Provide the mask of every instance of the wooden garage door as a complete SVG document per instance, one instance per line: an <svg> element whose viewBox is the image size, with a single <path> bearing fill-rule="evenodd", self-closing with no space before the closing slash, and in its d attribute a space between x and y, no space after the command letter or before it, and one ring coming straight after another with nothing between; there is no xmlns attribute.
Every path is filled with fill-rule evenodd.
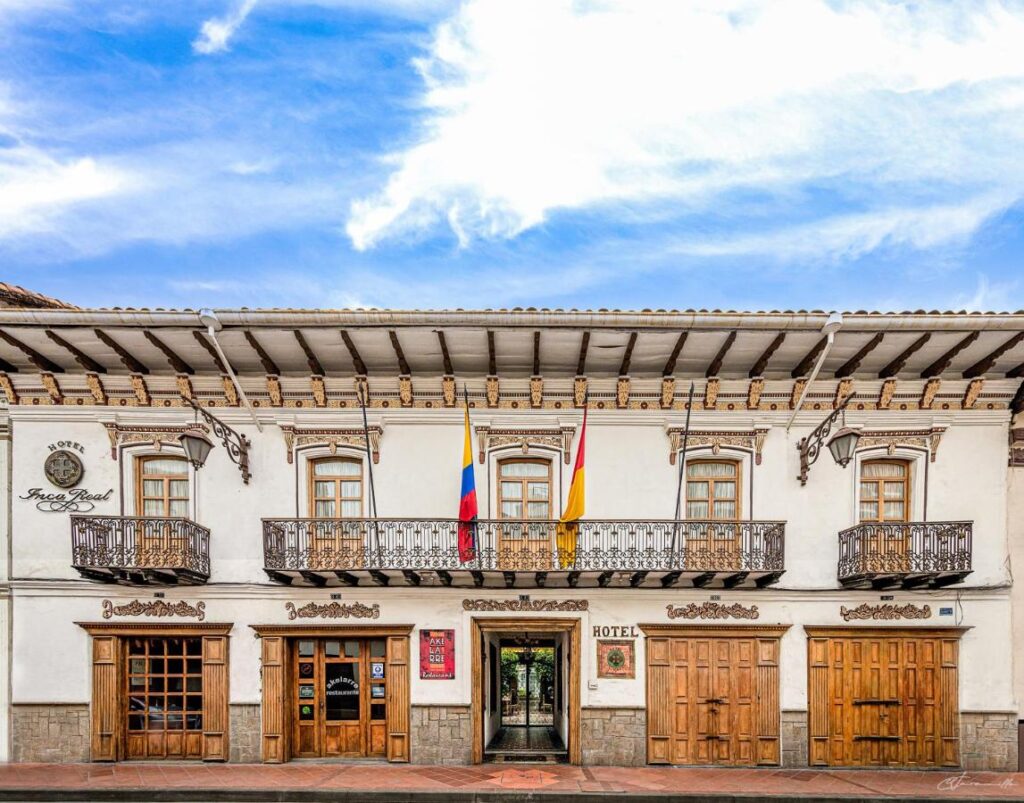
<svg viewBox="0 0 1024 803"><path fill-rule="evenodd" d="M779 763L778 638L751 636L682 636L678 637L647 637L648 676L648 762L690 765L773 765Z"/></svg>
<svg viewBox="0 0 1024 803"><path fill-rule="evenodd" d="M922 635L899 633L811 637L809 641L810 764L815 765L848 766L897 766L920 767L959 766L959 747L957 683L958 636Z"/></svg>

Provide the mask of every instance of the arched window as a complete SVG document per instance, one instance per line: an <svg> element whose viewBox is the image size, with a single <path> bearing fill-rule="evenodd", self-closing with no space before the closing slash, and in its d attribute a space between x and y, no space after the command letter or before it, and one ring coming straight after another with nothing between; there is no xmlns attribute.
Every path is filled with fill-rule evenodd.
<svg viewBox="0 0 1024 803"><path fill-rule="evenodd" d="M909 521L910 501L910 470L908 461L898 460L871 460L861 462L859 504L859 518L861 522L871 523L882 522L905 522Z"/></svg>
<svg viewBox="0 0 1024 803"><path fill-rule="evenodd" d="M309 479L310 497L310 515L317 518L360 518L363 514L363 471L361 461L348 458L330 457L310 461L310 475Z"/></svg>
<svg viewBox="0 0 1024 803"><path fill-rule="evenodd" d="M549 520L553 518L551 504L551 466L549 461L541 459L527 459L517 458L503 460L498 464L499 478L499 502L500 518L507 519Z"/></svg>
<svg viewBox="0 0 1024 803"><path fill-rule="evenodd" d="M184 457L165 455L157 456L141 456L136 459L136 509L138 515L150 517L187 517L189 513L189 491L188 464Z"/></svg>
<svg viewBox="0 0 1024 803"><path fill-rule="evenodd" d="M740 480L739 463L735 461L715 460L696 460L687 462L686 518L693 520L739 521L740 513Z"/></svg>

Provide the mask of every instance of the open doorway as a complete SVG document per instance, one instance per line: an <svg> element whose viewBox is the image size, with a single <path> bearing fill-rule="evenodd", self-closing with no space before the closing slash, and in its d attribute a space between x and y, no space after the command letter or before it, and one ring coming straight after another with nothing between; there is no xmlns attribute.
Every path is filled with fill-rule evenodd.
<svg viewBox="0 0 1024 803"><path fill-rule="evenodd" d="M579 713L578 625L567 623L504 622L474 621L479 672L473 674L478 680L474 693L474 711L478 745L474 751L476 761L534 761L578 763Z"/></svg>

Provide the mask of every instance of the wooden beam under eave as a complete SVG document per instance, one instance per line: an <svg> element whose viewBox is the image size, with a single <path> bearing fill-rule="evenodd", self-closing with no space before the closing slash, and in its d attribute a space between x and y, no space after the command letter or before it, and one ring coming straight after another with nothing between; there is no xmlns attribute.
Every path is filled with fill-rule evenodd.
<svg viewBox="0 0 1024 803"><path fill-rule="evenodd" d="M262 346L251 331L247 329L242 331L246 340L256 353L261 362L265 372L269 375L276 377L281 375L280 370L276 364Z"/></svg>
<svg viewBox="0 0 1024 803"><path fill-rule="evenodd" d="M896 376L904 367L909 358L924 346L931 339L931 333L925 333L909 346L887 365L881 369L878 375L880 379L887 379Z"/></svg>
<svg viewBox="0 0 1024 803"><path fill-rule="evenodd" d="M96 374L101 374L106 373L106 368L87 355L75 346L64 339L51 330L47 329L45 333L50 340L71 354L81 367L87 371Z"/></svg>
<svg viewBox="0 0 1024 803"><path fill-rule="evenodd" d="M442 354L442 358L444 375L454 377L454 372L449 350L447 345L446 338L442 330L437 330L436 332Z"/></svg>
<svg viewBox="0 0 1024 803"><path fill-rule="evenodd" d="M354 342L349 334L346 330L340 330L340 334L352 360L356 375L364 377L368 375L367 368Z"/></svg>
<svg viewBox="0 0 1024 803"><path fill-rule="evenodd" d="M396 331L390 329L388 333L391 344L396 356L399 368L400 375L405 376L411 376L411 371L398 337Z"/></svg>
<svg viewBox="0 0 1024 803"><path fill-rule="evenodd" d="M2 358L0 358L0 371L7 373L18 373L19 371L18 367L10 363Z"/></svg>
<svg viewBox="0 0 1024 803"><path fill-rule="evenodd" d="M143 330L143 334L146 339L163 353L168 360L173 370L180 374L190 375L195 373L193 368L160 339L148 330Z"/></svg>
<svg viewBox="0 0 1024 803"><path fill-rule="evenodd" d="M721 370L725 358L735 341L738 333L735 331L730 332L722 346L711 363L706 370L705 375L708 378L717 377Z"/></svg>
<svg viewBox="0 0 1024 803"><path fill-rule="evenodd" d="M937 377L948 368L952 361L958 354L976 341L981 334L977 330L970 333L925 369L921 372L921 377L926 379Z"/></svg>
<svg viewBox="0 0 1024 803"><path fill-rule="evenodd" d="M1010 404L1011 415L1016 415L1024 411L1024 382L1022 382L1018 388Z"/></svg>
<svg viewBox="0 0 1024 803"><path fill-rule="evenodd" d="M816 344L798 364L791 372L791 378L796 379L804 377L809 373L815 361L826 346L827 342L827 337L822 337Z"/></svg>
<svg viewBox="0 0 1024 803"><path fill-rule="evenodd" d="M306 340L301 330L295 329L293 334L304 354L311 372L314 375L323 377L326 373L318 358Z"/></svg>
<svg viewBox="0 0 1024 803"><path fill-rule="evenodd" d="M763 376L770 359L785 340L786 334L782 332L779 332L751 368L748 373L748 378L754 379Z"/></svg>
<svg viewBox="0 0 1024 803"><path fill-rule="evenodd" d="M193 330L192 334L197 341L207 352L213 361L218 371L222 374L228 374L228 368L221 359L216 349L203 333L197 330Z"/></svg>
<svg viewBox="0 0 1024 803"><path fill-rule="evenodd" d="M834 374L835 378L844 378L850 376L856 372L864 358L880 344L884 337L884 333L877 333L863 346L845 363L836 370Z"/></svg>
<svg viewBox="0 0 1024 803"><path fill-rule="evenodd" d="M584 331L582 335L581 344L578 360L576 374L577 377L585 377L586 373L586 362L590 336L590 331Z"/></svg>
<svg viewBox="0 0 1024 803"><path fill-rule="evenodd" d="M1006 374L1006 378L1019 378L1024 377L1024 363L1021 364L1009 370Z"/></svg>
<svg viewBox="0 0 1024 803"><path fill-rule="evenodd" d="M64 369L34 349L15 338L2 330L0 330L0 338L23 353L40 371L51 373L64 373Z"/></svg>
<svg viewBox="0 0 1024 803"><path fill-rule="evenodd" d="M533 367L532 376L541 376L541 364L540 349L541 335L540 331L535 331L533 338Z"/></svg>
<svg viewBox="0 0 1024 803"><path fill-rule="evenodd" d="M487 330L487 337L488 359L488 375L490 376L497 377L496 348L495 341L495 333L491 330Z"/></svg>
<svg viewBox="0 0 1024 803"><path fill-rule="evenodd" d="M628 339L620 366L619 375L621 377L628 376L630 372L631 360L632 355L638 336L638 332L632 332Z"/></svg>
<svg viewBox="0 0 1024 803"><path fill-rule="evenodd" d="M683 331L680 334L669 356L663 369L663 376L671 376L674 374L678 358L683 348L689 332Z"/></svg>
<svg viewBox="0 0 1024 803"><path fill-rule="evenodd" d="M122 363L128 370L131 374L147 375L149 371L148 367L141 362L105 332L96 327L93 331L97 338L109 348L115 352Z"/></svg>
<svg viewBox="0 0 1024 803"><path fill-rule="evenodd" d="M969 379L981 376L991 370L998 358L1024 340L1024 332L1019 332L1005 342L985 357L964 371L962 375L964 379Z"/></svg>

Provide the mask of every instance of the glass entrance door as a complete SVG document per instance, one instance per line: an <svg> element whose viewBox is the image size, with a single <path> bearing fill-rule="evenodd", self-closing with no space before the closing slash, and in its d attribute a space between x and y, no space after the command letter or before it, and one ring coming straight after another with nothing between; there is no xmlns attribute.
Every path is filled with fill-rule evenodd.
<svg viewBox="0 0 1024 803"><path fill-rule="evenodd" d="M294 757L383 757L386 752L386 641L382 639L296 639L293 643Z"/></svg>

